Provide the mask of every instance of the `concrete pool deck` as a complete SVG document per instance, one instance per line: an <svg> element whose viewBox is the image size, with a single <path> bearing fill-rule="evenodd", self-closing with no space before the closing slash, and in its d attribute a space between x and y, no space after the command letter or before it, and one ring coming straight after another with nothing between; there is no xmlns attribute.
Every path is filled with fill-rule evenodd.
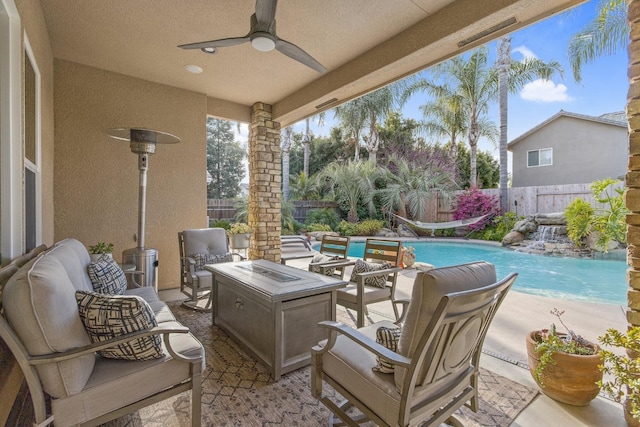
<svg viewBox="0 0 640 427"><path fill-rule="evenodd" d="M625 306L613 304L594 303L538 296L511 290L497 312L484 342L481 366L515 381L533 388L538 388L527 368L525 337L532 330L546 328L553 322L560 328L558 320L549 312L554 308L565 311L562 320L577 333L594 342L610 328L626 330ZM621 427L626 426L621 405L600 395L586 407L577 407L557 402L540 393L528 407L518 415L512 426L528 427L551 426L594 426ZM407 269L401 272L397 284L397 297L410 297L417 270ZM369 306L370 318L375 321L385 318L394 318L390 302L383 302ZM310 259L298 259L287 262L290 266L306 269ZM287 248L288 254L294 251L303 252L296 248ZM344 276L349 277L350 269Z"/></svg>
<svg viewBox="0 0 640 427"><path fill-rule="evenodd" d="M613 304L592 303L538 296L511 290L497 313L489 330L483 348L481 366L517 382L533 388L537 387L527 368L525 337L528 332L547 327L554 322L558 325L557 319L549 312L554 308L565 311L563 321L577 333L592 341L596 341L609 328L625 330L627 325L624 313L625 306ZM621 405L603 396L598 397L585 407L577 407L557 402L540 393L528 407L520 413L511 426L516 427L565 426L595 426L620 427L627 426L623 416ZM399 298L410 296L417 270L407 269L401 272L398 281L397 290ZM375 321L385 318L393 319L393 313L390 302L383 302L369 306L370 318ZM159 295L166 301L187 299L178 289L162 290ZM289 260L286 264L298 268L307 269L310 258ZM302 254L306 252L303 247L292 246L283 249L283 253L292 254ZM345 277L349 277L350 271L346 271Z"/></svg>

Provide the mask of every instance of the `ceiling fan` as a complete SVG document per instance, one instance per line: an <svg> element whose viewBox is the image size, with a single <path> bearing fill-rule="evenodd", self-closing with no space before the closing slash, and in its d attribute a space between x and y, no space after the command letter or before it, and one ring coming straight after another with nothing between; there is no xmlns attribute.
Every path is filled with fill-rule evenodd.
<svg viewBox="0 0 640 427"><path fill-rule="evenodd" d="M327 69L302 49L292 43L279 38L276 34L276 24L275 17L277 0L256 0L256 12L252 14L250 22L251 26L248 34L244 36L214 40L181 45L177 47L185 49L199 49L209 53L214 52L217 48L237 45L242 44L247 42L251 42L253 48L262 51L270 51L275 49L287 56L311 68L320 73L325 73Z"/></svg>

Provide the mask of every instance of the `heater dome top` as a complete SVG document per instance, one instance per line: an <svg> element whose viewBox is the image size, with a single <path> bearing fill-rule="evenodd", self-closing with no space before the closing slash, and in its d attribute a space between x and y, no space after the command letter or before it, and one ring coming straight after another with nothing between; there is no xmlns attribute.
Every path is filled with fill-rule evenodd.
<svg viewBox="0 0 640 427"><path fill-rule="evenodd" d="M115 139L132 142L142 142L158 144L172 144L180 142L180 139L174 135L165 132L143 128L114 128L103 131L109 136Z"/></svg>

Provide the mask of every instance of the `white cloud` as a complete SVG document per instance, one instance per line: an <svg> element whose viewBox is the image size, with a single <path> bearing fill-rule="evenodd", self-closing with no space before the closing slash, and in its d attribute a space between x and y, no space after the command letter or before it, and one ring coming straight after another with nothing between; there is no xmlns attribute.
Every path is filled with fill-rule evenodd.
<svg viewBox="0 0 640 427"><path fill-rule="evenodd" d="M525 85L520 93L521 98L528 101L543 102L567 102L573 100L567 93L567 87L563 84L556 84L552 81L548 80L538 79Z"/></svg>
<svg viewBox="0 0 640 427"><path fill-rule="evenodd" d="M523 59L527 59L529 58L536 59L537 57L530 49L523 45L512 49L512 52L516 52L521 54L523 57Z"/></svg>

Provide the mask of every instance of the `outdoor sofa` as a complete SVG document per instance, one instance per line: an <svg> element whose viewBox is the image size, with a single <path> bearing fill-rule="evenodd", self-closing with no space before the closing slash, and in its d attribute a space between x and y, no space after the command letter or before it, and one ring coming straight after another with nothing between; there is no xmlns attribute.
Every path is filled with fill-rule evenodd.
<svg viewBox="0 0 640 427"><path fill-rule="evenodd" d="M3 313L0 317L0 335L9 347L25 376L33 402L37 425L46 425L52 422L58 427L73 425L96 425L132 412L176 394L191 390L191 422L194 427L201 424L201 373L204 366L204 350L201 344L186 328L176 321L174 315L151 286L122 290L123 295L97 294L86 270L91 261L85 246L76 239L66 239L39 253L30 253L0 270L0 287ZM100 325L101 338L96 339L96 327L103 318L116 318L124 322L119 333L103 329L118 326ZM46 395L50 396L50 411L45 408ZM120 350L125 351L116 358L110 358ZM135 315L134 320L127 324L126 319ZM126 335L112 337L125 331ZM137 325L138 332L130 332Z"/></svg>

